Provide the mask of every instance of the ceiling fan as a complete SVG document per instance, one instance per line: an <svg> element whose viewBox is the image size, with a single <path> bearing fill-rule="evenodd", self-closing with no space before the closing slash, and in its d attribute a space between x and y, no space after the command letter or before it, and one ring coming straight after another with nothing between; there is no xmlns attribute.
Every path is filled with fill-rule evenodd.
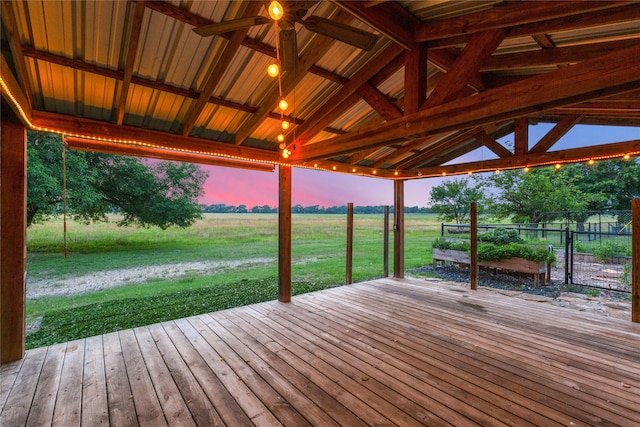
<svg viewBox="0 0 640 427"><path fill-rule="evenodd" d="M367 51L372 49L378 40L378 35L318 16L313 16L303 19L312 5L317 2L311 1L285 1L282 6L285 14L278 20L281 57L282 64L285 69L291 69L298 57L297 48L296 32L294 26L295 22L299 20L303 22L306 29L319 34L324 35ZM265 16L255 16L230 20L198 27L192 30L197 34L204 37L222 34L258 25L268 24L275 21Z"/></svg>

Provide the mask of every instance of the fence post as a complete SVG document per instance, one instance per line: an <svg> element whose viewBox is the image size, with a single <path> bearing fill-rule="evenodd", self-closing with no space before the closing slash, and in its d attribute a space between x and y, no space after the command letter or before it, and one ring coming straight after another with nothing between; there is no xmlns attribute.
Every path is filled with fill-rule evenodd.
<svg viewBox="0 0 640 427"><path fill-rule="evenodd" d="M389 209L389 205L384 205L384 234L383 253L384 251L383 258L383 263L384 277L389 277L389 222L390 216Z"/></svg>
<svg viewBox="0 0 640 427"><path fill-rule="evenodd" d="M632 199L632 281L632 322L640 323L640 198Z"/></svg>
<svg viewBox="0 0 640 427"><path fill-rule="evenodd" d="M444 237L444 222L442 222L441 225L441 237Z"/></svg>
<svg viewBox="0 0 640 427"><path fill-rule="evenodd" d="M346 262L346 283L347 285L352 283L352 269L353 247L353 220L354 208L353 203L349 202L347 206L347 239Z"/></svg>
<svg viewBox="0 0 640 427"><path fill-rule="evenodd" d="M570 259L570 239L571 241L569 227L566 227L565 230L565 285L569 285L569 280L570 274L569 270L571 262ZM572 269L572 264L571 266Z"/></svg>

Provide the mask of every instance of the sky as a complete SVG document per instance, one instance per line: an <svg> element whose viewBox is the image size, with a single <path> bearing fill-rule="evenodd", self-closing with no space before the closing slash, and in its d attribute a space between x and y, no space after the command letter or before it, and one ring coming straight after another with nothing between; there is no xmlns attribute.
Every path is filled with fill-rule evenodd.
<svg viewBox="0 0 640 427"><path fill-rule="evenodd" d="M317 205L326 207L347 205L350 201L357 206L370 205L393 205L393 182L388 180L306 169L294 168L292 174L292 205L312 206ZM274 173L200 165L210 175L205 184L205 193L199 202L208 205L214 204L239 205L243 204L248 207L268 205L276 208L278 204L278 178L277 169ZM640 128L628 127L611 127L587 125L577 125L551 148L552 151L582 146L586 146L640 139ZM424 207L429 205L431 188L440 185L444 180L459 179L461 177L411 179L405 182L405 206L417 206ZM485 148L480 148L456 160L452 163L492 159L496 157L492 152ZM537 124L529 127L530 147L534 144L552 128L552 124ZM503 144L509 145L513 140L513 133L499 140Z"/></svg>

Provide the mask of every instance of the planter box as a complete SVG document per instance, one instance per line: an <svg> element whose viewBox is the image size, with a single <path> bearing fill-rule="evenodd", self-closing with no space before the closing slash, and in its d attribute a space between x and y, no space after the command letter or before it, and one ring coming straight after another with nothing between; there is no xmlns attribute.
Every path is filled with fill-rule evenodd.
<svg viewBox="0 0 640 427"><path fill-rule="evenodd" d="M530 261L522 258L510 258L510 259L498 261L478 261L479 268L510 271L534 275L534 285L541 283L544 287L547 270L547 263ZM433 264L435 269L439 261L443 266L448 262L460 265L470 265L470 254L464 251L446 250L433 248Z"/></svg>

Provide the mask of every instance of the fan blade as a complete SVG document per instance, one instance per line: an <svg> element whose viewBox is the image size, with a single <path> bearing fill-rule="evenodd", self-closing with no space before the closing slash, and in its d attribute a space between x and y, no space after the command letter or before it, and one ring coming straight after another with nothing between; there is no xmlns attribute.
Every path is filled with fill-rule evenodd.
<svg viewBox="0 0 640 427"><path fill-rule="evenodd" d="M270 22L270 19L262 16L257 16L253 17L250 17L220 22L199 27L192 29L195 33L203 37L227 33L242 29L256 25L262 25Z"/></svg>
<svg viewBox="0 0 640 427"><path fill-rule="evenodd" d="M369 32L346 25L332 21L328 19L316 16L311 16L305 20L305 28L310 31L326 36L330 37L343 42L367 51L372 49L378 40L378 36Z"/></svg>
<svg viewBox="0 0 640 427"><path fill-rule="evenodd" d="M282 66L285 71L294 70L298 60L296 31L294 29L288 30L282 29L279 34L280 46L280 59Z"/></svg>

